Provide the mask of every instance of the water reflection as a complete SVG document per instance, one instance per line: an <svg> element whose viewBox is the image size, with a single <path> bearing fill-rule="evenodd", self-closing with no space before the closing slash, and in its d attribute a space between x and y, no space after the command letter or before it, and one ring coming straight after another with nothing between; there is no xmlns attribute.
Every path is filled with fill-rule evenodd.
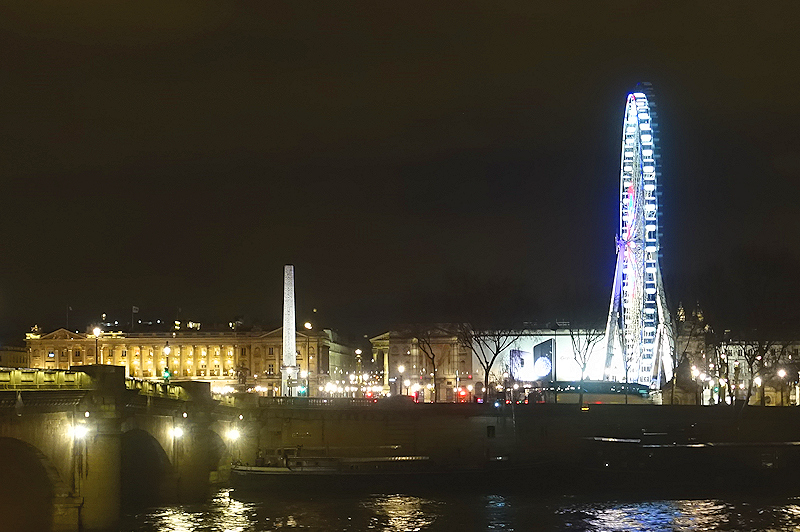
<svg viewBox="0 0 800 532"><path fill-rule="evenodd" d="M586 520L592 530L599 532L623 530L647 532L663 530L682 530L677 527L677 520L682 514L672 502L659 502L634 503L615 506L601 507L592 512L588 507L590 517Z"/></svg>
<svg viewBox="0 0 800 532"><path fill-rule="evenodd" d="M201 505L180 505L150 509L142 514L132 516L132 521L139 521L141 527L122 528L124 530L138 530L160 532L191 532L199 530L234 532L242 532L252 530L254 512L252 506L230 497L231 490L221 490L208 503Z"/></svg>
<svg viewBox="0 0 800 532"><path fill-rule="evenodd" d="M794 520L800 520L800 505L796 504L788 504L781 509L782 513L784 513L786 518Z"/></svg>
<svg viewBox="0 0 800 532"><path fill-rule="evenodd" d="M425 530L436 521L440 513L440 503L419 497L404 495L396 495L382 496L378 495L373 499L362 501L361 506L370 513L367 530L378 530L384 532L401 532Z"/></svg>
<svg viewBox="0 0 800 532"><path fill-rule="evenodd" d="M513 520L511 514L511 510L509 502L506 497L499 495L489 495L484 498L484 512L486 523L485 530L513 530L512 525Z"/></svg>
<svg viewBox="0 0 800 532"><path fill-rule="evenodd" d="M651 501L627 502L586 502L565 506L557 510L565 527L574 530L597 532L637 531L646 532L696 532L721 530L746 532L761 531L800 530L800 506L792 503L725 501L708 499L704 500Z"/></svg>
<svg viewBox="0 0 800 532"><path fill-rule="evenodd" d="M244 495L221 489L213 499L203 505L179 505L155 508L127 517L122 530L126 532L262 532L292 529L320 532L357 532L362 531L399 532L435 532L457 530L609 532L625 531L658 532L696 532L716 530L751 532L757 531L800 530L800 499L730 500L596 500L518 493L511 494L447 493L416 495L406 493L386 494L346 493L341 490L319 493L268 493Z"/></svg>

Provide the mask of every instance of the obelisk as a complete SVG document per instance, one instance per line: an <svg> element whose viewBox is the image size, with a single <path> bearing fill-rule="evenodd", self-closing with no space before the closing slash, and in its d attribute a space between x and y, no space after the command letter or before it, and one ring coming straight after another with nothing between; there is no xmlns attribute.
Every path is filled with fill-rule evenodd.
<svg viewBox="0 0 800 532"><path fill-rule="evenodd" d="M283 322L283 347L281 373L282 374L281 395L285 397L292 396L294 387L296 386L298 370L296 363L296 332L295 309L294 272L294 265L285 265L284 270Z"/></svg>

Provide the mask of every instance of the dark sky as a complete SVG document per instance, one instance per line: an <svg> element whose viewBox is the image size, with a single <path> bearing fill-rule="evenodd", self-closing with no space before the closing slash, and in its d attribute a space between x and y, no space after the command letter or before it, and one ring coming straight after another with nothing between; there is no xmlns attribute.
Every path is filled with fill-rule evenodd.
<svg viewBox="0 0 800 532"><path fill-rule="evenodd" d="M765 245L792 255L800 242L798 137L800 49L797 2L531 2L147 2L3 2L0 8L0 125L0 338L17 342L35 322L49 329L64 325L66 306L74 308L74 328L103 313L129 321L131 304L139 306L141 318L184 319L225 322L238 315L270 325L280 324L282 265L295 263L300 319L318 307L321 322L354 334L376 334L430 304L420 303L467 279L475 283L500 279L530 292L538 319L551 319L564 290L608 297L614 265L622 112L627 92L639 81L652 81L658 100L662 160L662 268L676 285L749 246Z"/></svg>

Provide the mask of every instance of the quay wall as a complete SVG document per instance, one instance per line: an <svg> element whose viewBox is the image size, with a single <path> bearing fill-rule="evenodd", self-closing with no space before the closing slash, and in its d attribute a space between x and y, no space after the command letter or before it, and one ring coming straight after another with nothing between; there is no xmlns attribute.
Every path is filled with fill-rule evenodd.
<svg viewBox="0 0 800 532"><path fill-rule="evenodd" d="M0 453L6 466L0 472L0 483L8 514L19 520L18 530L113 530L123 506L139 498L144 505L170 501L192 502L204 499L213 483L224 483L233 461L251 464L262 463L279 449L294 448L305 456L426 456L442 468L480 471L499 462L555 471L583 470L601 461L633 473L669 471L673 464L684 464L684 472L698 466L710 471L730 469L730 464L745 464L739 471L777 470L788 479L800 472L800 408L747 406L526 404L418 403L402 398L378 399L270 398L241 392L219 397L211 392L209 383L151 383L126 379L119 367L86 367L81 374L19 376L19 382L0 390ZM38 512L13 512L21 499L38 508ZM33 494L42 499L34 505Z"/></svg>
<svg viewBox="0 0 800 532"><path fill-rule="evenodd" d="M434 404L390 405L377 403L363 406L335 406L320 408L305 408L301 406L255 406L242 409L242 419L232 423L241 436L235 442L231 442L231 454L243 463L254 464L258 456L267 456L282 448L299 448L302 454L310 456L427 456L445 467L480 468L487 459L499 456L507 457L516 450L516 434L512 417L494 408L484 408L480 405Z"/></svg>
<svg viewBox="0 0 800 532"><path fill-rule="evenodd" d="M544 404L495 406L478 404L389 404L379 402L374 404L317 408L281 405L237 405L243 419L232 422L242 437L231 445L232 455L244 463L254 464L258 456L280 448L301 447L303 453L345 456L386 455L392 454L423 455L454 467L481 467L489 460L502 457L521 462L545 461L568 464L582 451L585 441L597 438L628 439L662 444L715 443L753 443L800 442L800 407L750 407L675 405L591 405L582 409L578 405Z"/></svg>

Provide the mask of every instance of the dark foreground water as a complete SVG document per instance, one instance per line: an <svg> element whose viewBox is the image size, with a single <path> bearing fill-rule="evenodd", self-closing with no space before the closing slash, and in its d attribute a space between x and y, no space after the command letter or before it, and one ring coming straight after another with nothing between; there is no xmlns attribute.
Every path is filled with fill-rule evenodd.
<svg viewBox="0 0 800 532"><path fill-rule="evenodd" d="M499 530L504 531L647 531L695 531L716 530L745 532L800 530L800 497L768 496L751 497L740 493L736 498L666 499L649 499L628 494L623 497L540 495L532 493L466 493L457 489L452 493L422 494L352 494L339 493L243 494L226 488L217 492L209 502L201 505L179 505L153 508L125 516L121 530L127 532L260 532L293 529L308 531L382 531L386 532Z"/></svg>

